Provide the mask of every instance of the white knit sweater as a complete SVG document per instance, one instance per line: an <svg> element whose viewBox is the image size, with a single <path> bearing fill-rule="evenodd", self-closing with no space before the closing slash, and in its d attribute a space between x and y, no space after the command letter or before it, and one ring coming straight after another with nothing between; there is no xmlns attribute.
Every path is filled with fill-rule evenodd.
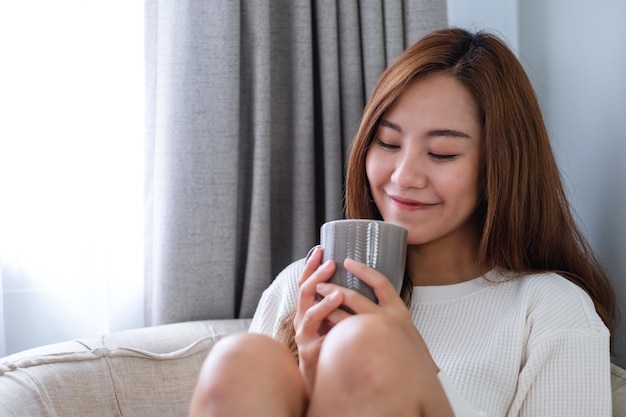
<svg viewBox="0 0 626 417"><path fill-rule="evenodd" d="M440 379L457 416L559 416L602 417L611 415L609 332L595 311L592 301L582 289L560 276L552 273L531 275L513 279L499 275L492 271L483 277L453 285L414 288L410 312L414 323L424 339L443 374ZM302 259L285 268L261 297L250 331L276 336L279 323L296 306L298 294L297 282L304 264Z"/></svg>

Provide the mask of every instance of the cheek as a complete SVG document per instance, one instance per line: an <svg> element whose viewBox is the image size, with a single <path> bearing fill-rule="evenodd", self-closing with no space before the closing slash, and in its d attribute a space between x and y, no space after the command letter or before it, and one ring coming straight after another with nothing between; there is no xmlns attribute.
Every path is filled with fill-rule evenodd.
<svg viewBox="0 0 626 417"><path fill-rule="evenodd" d="M457 172L456 172L448 178L445 184L441 184L442 186L448 193L456 195L466 200L469 199L478 200L479 189L478 178L478 170L471 166Z"/></svg>
<svg viewBox="0 0 626 417"><path fill-rule="evenodd" d="M369 149L368 153L366 154L365 165L366 175L373 191L376 186L381 186L388 182L395 168L395 157L384 151L378 148L374 147Z"/></svg>
<svg viewBox="0 0 626 417"><path fill-rule="evenodd" d="M366 162L365 166L367 179L372 197L377 201L381 196L383 188L389 183L393 170L392 166L387 159L381 157L374 152L366 158Z"/></svg>
<svg viewBox="0 0 626 417"><path fill-rule="evenodd" d="M377 165L375 162L376 158L370 150L366 155L365 164L366 175L368 182L372 185L376 183L377 174L377 168L376 170Z"/></svg>

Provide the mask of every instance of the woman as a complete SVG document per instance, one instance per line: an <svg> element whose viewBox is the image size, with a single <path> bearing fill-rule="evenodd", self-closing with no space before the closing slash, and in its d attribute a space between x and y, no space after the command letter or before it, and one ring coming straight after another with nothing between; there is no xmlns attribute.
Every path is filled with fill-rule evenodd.
<svg viewBox="0 0 626 417"><path fill-rule="evenodd" d="M230 337L216 345L204 365L192 403L192 415L319 416L609 416L611 412L610 381L610 332L613 328L615 301L612 287L573 219L533 89L519 62L501 41L489 34L447 29L432 33L405 51L382 75L369 100L351 150L346 183L346 217L382 219L408 229L407 272L400 296L383 276L364 265L348 259L343 266L375 289L378 305L350 290L326 282L336 267L331 261L321 265L321 249L316 247L308 257L287 267L263 294L249 334ZM352 316L337 307L343 304L357 313Z"/></svg>

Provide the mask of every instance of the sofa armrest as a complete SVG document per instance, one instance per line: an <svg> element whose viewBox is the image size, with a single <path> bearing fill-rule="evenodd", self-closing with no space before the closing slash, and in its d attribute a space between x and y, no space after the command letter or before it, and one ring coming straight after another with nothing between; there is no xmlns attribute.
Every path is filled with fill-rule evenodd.
<svg viewBox="0 0 626 417"><path fill-rule="evenodd" d="M626 371L616 365L612 364L611 367L611 383L612 389L613 411L613 417L626 417Z"/></svg>
<svg viewBox="0 0 626 417"><path fill-rule="evenodd" d="M228 334L247 331L250 319L215 320L179 323L111 333L95 339L84 339L41 347L9 356L0 360L0 415L4 417L17 416L131 416L186 416L198 373L206 355L216 341Z"/></svg>

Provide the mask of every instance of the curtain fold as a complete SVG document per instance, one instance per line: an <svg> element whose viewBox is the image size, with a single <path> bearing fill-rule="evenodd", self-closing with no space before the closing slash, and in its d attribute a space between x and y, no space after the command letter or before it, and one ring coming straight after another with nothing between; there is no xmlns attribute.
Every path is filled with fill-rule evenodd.
<svg viewBox="0 0 626 417"><path fill-rule="evenodd" d="M342 217L343 180L346 158L367 96L384 67L408 45L427 32L446 25L445 0L294 1L285 0L181 2L146 0L146 248L146 318L149 325L197 319L251 317L262 292L285 265L303 256L318 240L319 225L325 221Z"/></svg>

